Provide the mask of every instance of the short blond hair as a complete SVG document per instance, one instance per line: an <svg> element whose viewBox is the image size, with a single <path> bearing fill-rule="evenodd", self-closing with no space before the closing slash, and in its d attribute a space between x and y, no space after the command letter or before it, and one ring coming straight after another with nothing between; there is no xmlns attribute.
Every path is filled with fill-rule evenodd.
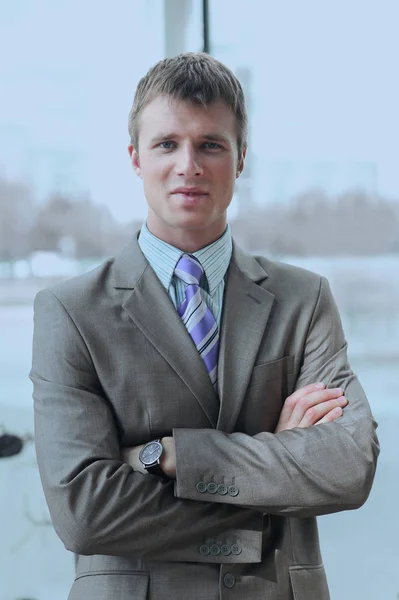
<svg viewBox="0 0 399 600"><path fill-rule="evenodd" d="M241 157L243 151L247 144L248 120L243 90L239 81L228 67L206 53L185 53L174 57L164 59L155 64L140 81L137 87L132 107L129 114L128 127L131 143L138 150L139 124L139 118L143 110L152 100L161 95L169 96L173 98L207 106L219 100L224 101L231 109L235 115L237 126L237 136L238 156Z"/></svg>

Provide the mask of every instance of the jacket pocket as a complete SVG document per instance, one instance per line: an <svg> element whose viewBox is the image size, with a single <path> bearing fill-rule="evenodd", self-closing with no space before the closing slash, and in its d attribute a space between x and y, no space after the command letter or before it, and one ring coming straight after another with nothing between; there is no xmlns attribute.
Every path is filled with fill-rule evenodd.
<svg viewBox="0 0 399 600"><path fill-rule="evenodd" d="M283 358L265 363L255 365L253 369L251 378L249 382L249 387L260 385L273 380L280 379L291 373L292 375L294 368L294 356L285 356Z"/></svg>
<svg viewBox="0 0 399 600"><path fill-rule="evenodd" d="M290 567L289 571L294 600L330 600L330 596L325 571L323 565L318 565L316 566L300 566Z"/></svg>
<svg viewBox="0 0 399 600"><path fill-rule="evenodd" d="M288 391L292 388L291 382L294 365L294 356L286 356L279 359L265 363L261 363L254 366L248 386L242 408L237 420L235 430L244 432L249 435L253 436L260 432L270 432L274 431L279 418L284 401L288 395Z"/></svg>
<svg viewBox="0 0 399 600"><path fill-rule="evenodd" d="M76 578L73 584L67 600L87 600L94 598L97 600L147 600L149 577L149 573L145 572L121 571L106 571L85 573Z"/></svg>

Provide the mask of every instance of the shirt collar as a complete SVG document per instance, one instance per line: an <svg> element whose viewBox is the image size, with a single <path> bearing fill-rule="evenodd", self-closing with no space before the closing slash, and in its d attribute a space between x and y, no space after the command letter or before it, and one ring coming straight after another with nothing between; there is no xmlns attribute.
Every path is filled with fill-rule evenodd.
<svg viewBox="0 0 399 600"><path fill-rule="evenodd" d="M168 291L172 282L176 265L179 260L184 253L179 249L154 236L147 228L146 222L144 222L141 229L138 242L141 249L144 255L156 273L164 287ZM232 239L230 226L227 225L225 232L220 238L211 244L191 254L200 261L203 267L207 282L209 294L213 295L224 277L230 262L232 251Z"/></svg>

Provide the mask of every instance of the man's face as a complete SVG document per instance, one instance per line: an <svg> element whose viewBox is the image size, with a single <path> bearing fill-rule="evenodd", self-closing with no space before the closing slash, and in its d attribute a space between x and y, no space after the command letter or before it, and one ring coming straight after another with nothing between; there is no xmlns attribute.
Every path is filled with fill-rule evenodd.
<svg viewBox="0 0 399 600"><path fill-rule="evenodd" d="M166 96L159 96L146 106L140 117L138 150L129 145L129 151L135 172L143 179L145 195L148 203L148 227L154 235L178 247L190 240L197 246L201 247L210 243L222 235L226 225L226 210L232 199L235 179L243 167L245 152L238 160L236 120L230 108L222 101L215 102L207 107L173 99Z"/></svg>

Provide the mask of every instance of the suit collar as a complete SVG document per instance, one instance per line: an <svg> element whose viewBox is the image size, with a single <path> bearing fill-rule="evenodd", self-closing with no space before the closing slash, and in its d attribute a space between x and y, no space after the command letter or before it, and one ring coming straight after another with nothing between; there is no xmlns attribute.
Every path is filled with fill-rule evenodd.
<svg viewBox="0 0 399 600"><path fill-rule="evenodd" d="M232 263L235 264L239 271L241 271L244 276L256 283L258 283L268 278L268 274L264 269L257 261L254 256L248 253L241 248L233 241Z"/></svg>
<svg viewBox="0 0 399 600"><path fill-rule="evenodd" d="M212 427L217 427L227 432L233 430L242 405L260 344L265 333L268 320L271 314L275 296L258 284L268 277L267 273L254 257L241 249L233 242L232 258L227 274L220 337L219 365L219 389L220 407L204 364L166 291L145 258L139 247L136 233L132 240L113 261L113 286L117 288L133 290L123 304L124 310L185 383L202 407Z"/></svg>
<svg viewBox="0 0 399 600"><path fill-rule="evenodd" d="M216 426L219 407L219 403L203 361L176 310L167 292L146 260L139 247L136 234L131 242L114 260L113 277L113 287L132 290L122 305L124 309L135 324L185 383L200 404L212 427Z"/></svg>
<svg viewBox="0 0 399 600"><path fill-rule="evenodd" d="M139 231L136 231L131 240L121 251L118 255L116 255L113 261L112 271L111 275L113 287L123 289L134 289L143 274L149 265L138 245L138 239Z"/></svg>
<svg viewBox="0 0 399 600"><path fill-rule="evenodd" d="M157 275L167 292L172 284L175 268L179 260L184 253L183 251L153 235L148 229L145 222L143 224L138 241L140 247L147 260ZM214 242L199 250L190 254L199 260L204 270L205 278L205 283L204 288L208 291L211 296L215 293L224 277L230 263L232 251L231 227L228 225L222 236Z"/></svg>
<svg viewBox="0 0 399 600"><path fill-rule="evenodd" d="M218 368L219 372L219 387L220 411L218 419L217 428L227 432L233 431L243 402L262 339L266 335L267 323L271 315L274 302L274 295L258 284L268 277L266 272L253 256L245 252L234 243L232 260L229 270L225 294L221 330Z"/></svg>
<svg viewBox="0 0 399 600"><path fill-rule="evenodd" d="M135 232L131 240L114 259L113 270L113 284L115 288L129 289L133 289L146 269L149 265L149 263L140 247L138 239L140 234L140 230ZM231 238L230 228L228 228L223 236L215 244L219 244L224 254L225 259L227 263L232 253L232 248L236 247L236 258L237 264L241 264L243 269L251 271L250 262L251 257L235 246ZM219 285L218 275L211 270L212 257L203 249L193 254L199 258L210 281L211 288L210 293ZM253 273L256 279L258 271L252 267ZM180 257L181 251L176 251L180 253L176 258L176 263ZM259 273L264 273L262 269ZM225 273L225 269L223 269L223 274ZM256 261L253 262L257 265Z"/></svg>

